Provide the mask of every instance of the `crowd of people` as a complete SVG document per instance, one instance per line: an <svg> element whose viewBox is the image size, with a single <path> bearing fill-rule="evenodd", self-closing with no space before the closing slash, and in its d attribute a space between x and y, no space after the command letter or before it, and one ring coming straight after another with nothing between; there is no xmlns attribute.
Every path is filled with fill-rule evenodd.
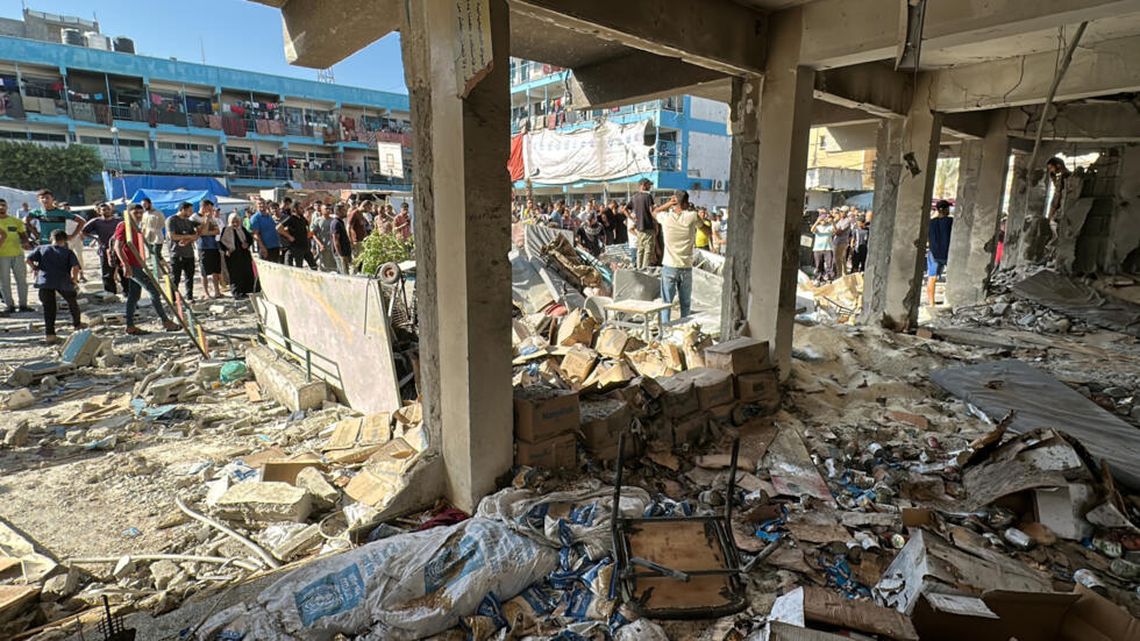
<svg viewBox="0 0 1140 641"><path fill-rule="evenodd" d="M817 209L817 216L810 228L813 238L812 249L814 269L813 281L818 286L850 274L864 271L867 255L872 213L850 207L844 206L830 209L823 208Z"/></svg>
<svg viewBox="0 0 1140 641"><path fill-rule="evenodd" d="M677 190L664 202L658 205L653 194L651 181L644 179L639 182L639 190L623 203L613 199L603 203L593 198L568 206L564 199L549 203L538 203L533 198L512 202L512 220L567 230L573 233L575 245L595 257L602 255L608 248L619 247L628 257L630 263L639 269L661 267L661 295L663 300L671 303L677 300L683 318L691 314L692 272L695 248L719 254L724 253L728 221L726 212L710 212L707 208L694 206L685 190ZM668 309L661 314L662 323L668 323L671 315Z"/></svg>
<svg viewBox="0 0 1140 641"><path fill-rule="evenodd" d="M127 205L124 217L109 202L95 205L89 220L57 201L49 189L37 191L38 209L25 208L16 215L9 214L8 203L0 198L0 317L34 310L28 305L29 268L42 307L46 343L56 344L57 297L64 298L76 329L84 328L77 293L83 278L84 239L94 244L99 261L103 291L124 298L127 334L145 334L135 323L137 306L145 289L164 329L175 332L181 328L165 311L154 274L164 265L175 293L181 288L183 301L195 301L195 277L199 277L203 293L210 299L222 298L224 286L236 300L259 290L254 259L347 274L356 270L354 259L361 253L364 240L371 233L391 233L406 241L412 237L410 208L371 200L359 200L354 196L335 202L295 203L290 197L278 202L255 197L253 207L234 210L224 217L213 201L183 202L171 217L156 209L149 198Z"/></svg>
<svg viewBox="0 0 1140 641"><path fill-rule="evenodd" d="M512 221L544 225L573 232L576 245L594 256L599 256L609 247L617 246L626 248L632 262L640 268L661 265L663 242L657 223L652 216L653 199L651 181L642 180L638 191L625 201L616 200L602 201L592 198L569 204L562 199L541 203L532 198L512 201ZM694 235L694 247L718 254L724 253L728 221L727 212L693 206L692 210L697 218Z"/></svg>

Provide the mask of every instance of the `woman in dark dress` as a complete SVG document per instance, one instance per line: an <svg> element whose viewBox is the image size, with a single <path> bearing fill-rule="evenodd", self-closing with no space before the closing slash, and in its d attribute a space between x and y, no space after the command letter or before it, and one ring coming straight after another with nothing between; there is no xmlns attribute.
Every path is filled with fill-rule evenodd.
<svg viewBox="0 0 1140 641"><path fill-rule="evenodd" d="M223 230L219 238L232 295L238 299L244 298L249 294L259 290L253 266L251 251L253 241L252 234L242 226L241 216L237 212L229 214L227 226Z"/></svg>

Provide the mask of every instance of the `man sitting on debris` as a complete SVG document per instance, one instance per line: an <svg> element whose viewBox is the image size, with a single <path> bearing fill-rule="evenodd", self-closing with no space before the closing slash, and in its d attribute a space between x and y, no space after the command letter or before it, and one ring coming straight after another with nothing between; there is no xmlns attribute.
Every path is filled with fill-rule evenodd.
<svg viewBox="0 0 1140 641"><path fill-rule="evenodd" d="M935 304L936 281L943 275L947 262L953 223L953 218L949 217L951 204L945 200L940 200L936 205L936 216L930 221L929 236L929 247L927 255L927 274L928 278L927 289L928 303L932 308Z"/></svg>
<svg viewBox="0 0 1140 641"><path fill-rule="evenodd" d="M129 278L128 296L126 302L126 333L134 335L147 333L134 325L135 311L144 287L150 296L156 312L167 331L176 331L180 329L179 325L169 320L162 306L160 293L143 266L143 235L139 228L143 218L143 206L137 204L132 206L129 213L132 230L130 242L128 242L126 230L127 220L119 224L114 235L114 249Z"/></svg>
<svg viewBox="0 0 1140 641"><path fill-rule="evenodd" d="M51 245L39 245L27 256L27 263L32 269L35 285L39 290L39 296L43 309L45 336L45 342L50 345L60 342L55 332L55 324L57 313L57 292L67 302L75 330L79 330L85 327L81 320L81 314L77 297L76 286L81 268L77 257L68 244L68 234L63 228L57 228L51 231Z"/></svg>
<svg viewBox="0 0 1140 641"><path fill-rule="evenodd" d="M604 248L604 236L605 232L604 228L598 220L596 214L590 213L585 223L575 231L575 243L593 256L597 257L601 254Z"/></svg>
<svg viewBox="0 0 1140 641"><path fill-rule="evenodd" d="M662 299L671 305L675 297L679 298L682 318L689 316L691 311L692 271L695 233L700 221L697 213L690 204L688 193L683 190L677 190L669 201L653 210L653 214L657 223L661 226L664 242L664 255L662 260L661 281L661 289ZM661 311L661 322L663 326L670 322L670 309Z"/></svg>

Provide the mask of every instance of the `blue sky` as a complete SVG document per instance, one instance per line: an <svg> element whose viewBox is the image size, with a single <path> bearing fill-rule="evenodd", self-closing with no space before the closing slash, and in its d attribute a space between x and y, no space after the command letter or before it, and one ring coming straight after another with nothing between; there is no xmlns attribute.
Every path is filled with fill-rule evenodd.
<svg viewBox="0 0 1140 641"><path fill-rule="evenodd" d="M201 62L204 43L206 64L316 80L317 70L287 65L284 58L280 12L276 9L246 0L28 0L29 9L90 19L95 12L103 33L110 36L124 35L134 39L137 53L158 57L175 57L181 60ZM379 90L407 93L403 77L398 34L392 33L333 67L336 83ZM20 0L0 0L0 17L21 18L22 8Z"/></svg>

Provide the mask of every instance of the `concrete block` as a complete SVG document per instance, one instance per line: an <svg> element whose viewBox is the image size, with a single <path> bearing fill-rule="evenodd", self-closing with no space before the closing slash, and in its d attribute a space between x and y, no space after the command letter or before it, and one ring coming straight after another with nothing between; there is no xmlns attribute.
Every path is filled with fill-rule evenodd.
<svg viewBox="0 0 1140 641"><path fill-rule="evenodd" d="M335 487L327 481L323 473L317 467L306 467L297 473L294 485L309 492L312 497L314 508L318 510L327 510L333 508L340 499L340 490Z"/></svg>
<svg viewBox="0 0 1140 641"><path fill-rule="evenodd" d="M78 589L79 585L79 576L78 572L70 571L52 577L46 580L43 585L41 593L41 600L52 602L58 602L74 594Z"/></svg>
<svg viewBox="0 0 1140 641"><path fill-rule="evenodd" d="M295 487L286 483L274 482L245 481L229 488L216 504L217 514L223 518L251 522L282 521L302 522L308 518L312 508L312 496L304 489Z"/></svg>
<svg viewBox="0 0 1140 641"><path fill-rule="evenodd" d="M207 383L219 380L221 369L226 361L217 359L199 361L198 368L195 380L200 383Z"/></svg>
<svg viewBox="0 0 1140 641"><path fill-rule="evenodd" d="M323 380L315 379L307 382L305 373L286 360L279 359L273 351L261 346L250 346L246 352L246 363L257 381L273 399L293 412L320 408L328 396L328 386Z"/></svg>
<svg viewBox="0 0 1140 641"><path fill-rule="evenodd" d="M28 388L24 387L16 390L7 395L4 405L7 410L20 410L35 404L37 399Z"/></svg>
<svg viewBox="0 0 1140 641"><path fill-rule="evenodd" d="M155 562L151 564L149 569L156 589L160 590L164 590L171 586L174 581L181 571L181 569L174 561L164 559Z"/></svg>
<svg viewBox="0 0 1140 641"><path fill-rule="evenodd" d="M17 421L15 424L7 428L4 434L3 444L9 447L21 447L27 444L29 431L26 421Z"/></svg>
<svg viewBox="0 0 1140 641"><path fill-rule="evenodd" d="M185 377L169 377L158 379L150 383L145 392L145 396L150 403L156 405L161 405L175 401L185 391L186 387L189 383L189 379Z"/></svg>

